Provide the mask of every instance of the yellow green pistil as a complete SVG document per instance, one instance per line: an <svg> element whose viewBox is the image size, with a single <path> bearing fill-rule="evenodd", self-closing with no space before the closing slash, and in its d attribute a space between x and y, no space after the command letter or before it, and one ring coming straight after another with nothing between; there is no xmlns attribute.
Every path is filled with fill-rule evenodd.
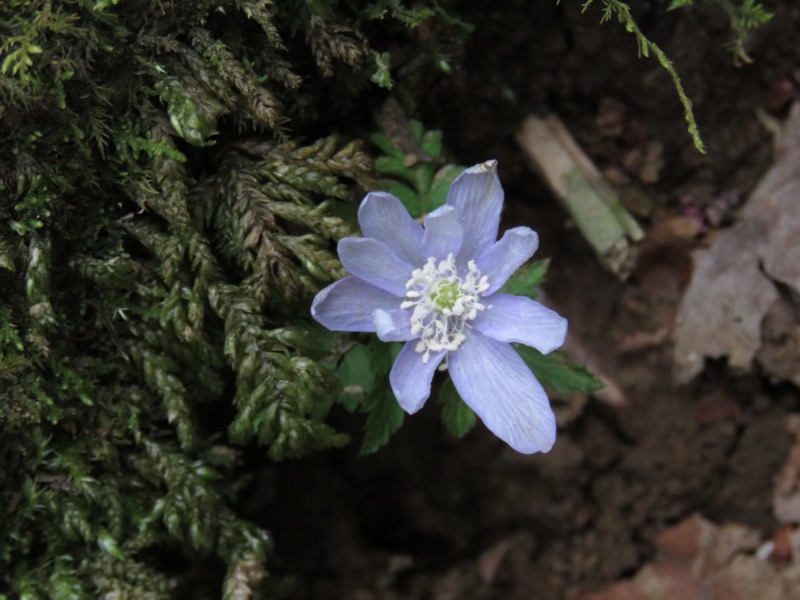
<svg viewBox="0 0 800 600"><path fill-rule="evenodd" d="M446 310L452 311L457 301L462 295L456 282L452 281L446 281L440 284L438 288L431 296L433 302L434 308L438 313L442 313Z"/></svg>
<svg viewBox="0 0 800 600"><path fill-rule="evenodd" d="M410 279L406 285L406 299L400 306L404 309L414 308L410 318L412 332L420 337L414 350L423 355L422 359L425 364L429 361L431 352L450 351L456 350L466 339L464 330L468 323L476 318L479 312L488 307L479 301L489 288L488 278L481 275L473 260L468 262L466 275L459 277L454 257L451 253L446 259L438 262L435 257L430 257L422 268L414 270Z"/></svg>

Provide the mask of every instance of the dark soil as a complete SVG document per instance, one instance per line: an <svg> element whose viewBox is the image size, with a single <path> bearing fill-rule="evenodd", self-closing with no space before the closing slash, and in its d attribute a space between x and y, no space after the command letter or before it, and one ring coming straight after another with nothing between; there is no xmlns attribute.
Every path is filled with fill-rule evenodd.
<svg viewBox="0 0 800 600"><path fill-rule="evenodd" d="M707 208L728 192L745 197L771 162L770 136L757 117L758 110L779 118L795 95L800 64L800 6L786 1L775 7L777 18L754 34L747 49L754 62L737 67L723 45L731 38L726 19L713 5L667 13L662 2L632 2L634 13L645 33L670 55L694 104L708 152L704 157L693 148L671 80L654 59L638 59L633 37L615 22L599 26L599 8L581 15L578 2L526 2L517 0L472 16L486 21L469 42L456 75L435 80L420 108L426 126L443 129L445 141L461 165L497 158L507 197L506 226L524 224L539 230L543 243L538 255L552 258L546 301L569 319L573 341L626 394L627 406L613 406L597 398L555 398L562 424L556 446L548 455L519 456L479 426L459 443L449 439L437 420L438 409L431 405L407 421L399 434L377 456L356 459L354 447L271 469L258 496L269 500L252 510L277 538L275 573L293 573L297 582L291 597L314 599L561 599L632 575L655 554L654 536L695 512L715 522L736 521L770 537L779 526L772 514L773 482L792 444L784 422L799 400L795 387L770 385L757 373L733 374L722 364L712 364L687 388L673 385L670 334L678 302L691 274L690 250L704 243L724 218L693 238L670 236L667 223L676 216L707 213ZM648 235L635 275L622 283L605 271L528 165L513 136L525 114L544 111L557 113L587 153L621 191L640 190L653 205L632 205Z"/></svg>

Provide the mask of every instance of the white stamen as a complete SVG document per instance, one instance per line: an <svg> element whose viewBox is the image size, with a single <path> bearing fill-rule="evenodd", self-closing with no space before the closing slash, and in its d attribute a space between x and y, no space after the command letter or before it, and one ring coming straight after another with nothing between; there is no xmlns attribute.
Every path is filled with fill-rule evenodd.
<svg viewBox="0 0 800 600"><path fill-rule="evenodd" d="M423 355L422 360L427 363L432 352L457 350L467 337L463 332L466 327L470 327L469 322L475 319L480 311L485 310L488 306L480 302L480 296L488 290L490 285L487 276L482 276L474 261L468 261L467 272L463 278L459 277L453 253L437 264L435 256L428 258L423 268L414 270L410 279L406 284L406 299L400 305L401 309L413 308L411 319L411 330L414 335L420 335L419 340L415 347L415 351Z"/></svg>

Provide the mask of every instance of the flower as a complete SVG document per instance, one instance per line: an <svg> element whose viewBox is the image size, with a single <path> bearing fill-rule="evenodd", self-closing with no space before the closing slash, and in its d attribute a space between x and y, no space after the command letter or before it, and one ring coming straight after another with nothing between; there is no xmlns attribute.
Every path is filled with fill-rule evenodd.
<svg viewBox="0 0 800 600"><path fill-rule="evenodd" d="M538 246L538 235L528 227L514 227L497 240L503 195L494 160L467 169L451 184L446 204L427 215L422 226L411 217L399 199L385 192L371 192L365 197L357 213L364 237L340 239L338 250L342 264L352 275L321 290L312 303L311 316L331 330L376 333L381 340L406 342L391 369L390 381L395 397L406 413L418 412L430 395L432 378L437 368L448 370L459 395L493 433L521 453L547 452L555 442L556 424L545 391L510 343L523 343L547 354L562 345L568 324L563 317L531 299L497 292L512 273L532 256Z"/></svg>

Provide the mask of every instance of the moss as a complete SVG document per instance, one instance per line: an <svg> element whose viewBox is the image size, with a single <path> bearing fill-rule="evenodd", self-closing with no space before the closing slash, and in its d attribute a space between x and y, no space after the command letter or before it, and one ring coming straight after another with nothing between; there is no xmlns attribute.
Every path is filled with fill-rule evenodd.
<svg viewBox="0 0 800 600"><path fill-rule="evenodd" d="M316 290L343 274L330 243L353 231L354 203L372 183L372 162L359 141L335 135L319 117L333 88L340 104L361 102L353 92L389 82L388 54L371 46L368 35L405 34L406 28L445 14L436 4L411 8L395 0L359 7L349 2L285 0L197 0L167 3L156 0L13 0L0 6L0 198L0 455L0 501L11 513L0 524L0 594L25 598L194 598L192 573L221 561L225 566L217 582L224 598L245 599L279 588L266 574L272 538L240 514L236 493L250 477L240 458L244 451L277 461L344 444L348 439L322 420L338 382L318 361L321 352L307 323L307 307ZM323 136L304 143L290 136L295 122Z"/></svg>

